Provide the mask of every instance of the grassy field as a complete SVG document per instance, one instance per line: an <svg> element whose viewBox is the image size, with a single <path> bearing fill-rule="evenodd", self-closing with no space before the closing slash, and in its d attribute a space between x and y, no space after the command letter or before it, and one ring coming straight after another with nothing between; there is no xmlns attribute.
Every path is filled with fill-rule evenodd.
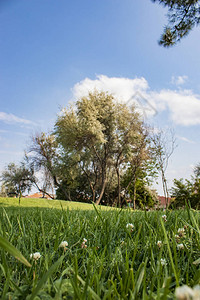
<svg viewBox="0 0 200 300"><path fill-rule="evenodd" d="M0 197L0 207L11 207L9 206L16 207L34 207L47 208L66 209L70 209L93 210L93 205L86 203L76 202L72 202L60 200L49 200L41 198L36 199L35 197L34 199L28 198L21 198L20 205L19 204L19 199L17 198L12 198ZM99 207L103 210L110 210L110 208L105 206L101 206Z"/></svg>
<svg viewBox="0 0 200 300"><path fill-rule="evenodd" d="M62 207L58 204L57 208L35 207L38 201L28 199L29 207L25 207L25 202L19 207L16 199L8 200L0 199L1 204L0 211L0 234L17 248L31 264L31 267L27 267L5 251L1 249L0 274L0 295L1 299L108 299L175 299L174 293L177 286L186 284L192 287L200 283L200 271L199 267L200 249L200 232L199 228L200 222L199 213L192 210L176 211L135 212L127 210L111 210L107 211L88 205L70 210L72 203L63 203ZM37 260L31 259L30 255L40 251L41 257ZM59 247L62 241L67 241L69 246ZM49 205L57 202L51 200L47 201L39 199ZM162 216L166 213L166 219Z"/></svg>

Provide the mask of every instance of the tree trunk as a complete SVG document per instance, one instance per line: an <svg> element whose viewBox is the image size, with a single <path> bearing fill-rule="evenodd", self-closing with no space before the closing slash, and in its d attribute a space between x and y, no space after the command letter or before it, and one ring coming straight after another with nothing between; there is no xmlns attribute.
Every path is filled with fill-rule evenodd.
<svg viewBox="0 0 200 300"><path fill-rule="evenodd" d="M99 205L104 193L106 185L106 164L105 162L102 166L102 186L99 198L96 200L96 205Z"/></svg>
<svg viewBox="0 0 200 300"><path fill-rule="evenodd" d="M20 201L22 196L21 189L19 187L19 204L20 206Z"/></svg>
<svg viewBox="0 0 200 300"><path fill-rule="evenodd" d="M133 200L133 207L135 211L136 208L136 177L135 175L134 182L134 187Z"/></svg>
<svg viewBox="0 0 200 300"><path fill-rule="evenodd" d="M99 205L104 193L106 185L106 180L104 180L103 183L100 195L98 199L97 199L95 204L98 205Z"/></svg>
<svg viewBox="0 0 200 300"><path fill-rule="evenodd" d="M121 188L120 179L119 168L116 168L116 170L118 181L118 207L121 207Z"/></svg>
<svg viewBox="0 0 200 300"><path fill-rule="evenodd" d="M162 169L162 181L163 189L165 200L165 208L168 209L169 203L168 204L169 200L169 197L167 183L164 172Z"/></svg>
<svg viewBox="0 0 200 300"><path fill-rule="evenodd" d="M54 197L52 196L47 192L40 188L36 182L34 182L35 185L39 191L39 192L43 193L43 197L44 199L44 194L45 194L52 199L54 199Z"/></svg>
<svg viewBox="0 0 200 300"><path fill-rule="evenodd" d="M96 193L94 189L92 191L92 202L95 203L96 195Z"/></svg>

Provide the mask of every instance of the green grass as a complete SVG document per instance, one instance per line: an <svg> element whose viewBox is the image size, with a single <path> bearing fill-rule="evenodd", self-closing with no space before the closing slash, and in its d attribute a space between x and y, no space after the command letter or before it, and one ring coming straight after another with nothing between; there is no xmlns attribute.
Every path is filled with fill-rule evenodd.
<svg viewBox="0 0 200 300"><path fill-rule="evenodd" d="M192 210L178 211L166 211L167 222L163 222L162 217L163 212L158 211L152 212L135 212L127 210L102 210L89 205L84 205L77 210L72 207L52 208L36 207L35 200L28 200L33 207L19 206L16 199L5 205L0 208L0 234L22 253L25 258L32 264L31 269L20 262L4 250L0 250L1 257L0 264L0 299L7 299L100 299L174 299L174 291L177 286L186 284L192 287L200 282L200 272L198 260L200 256L200 233L199 229L200 221L199 213ZM184 249L178 250L175 235L185 224L186 228L184 236L179 238L179 244L183 243ZM38 251L42 254L41 258L36 263L30 259L30 254ZM69 243L66 251L58 247L63 240ZM127 223L131 223L135 226L132 231L126 228ZM82 248L83 237L87 239L87 248ZM166 260L167 265L161 266L161 258ZM162 241L161 249L157 245L157 241ZM47 203L53 203L50 199Z"/></svg>
<svg viewBox="0 0 200 300"><path fill-rule="evenodd" d="M59 200L50 200L39 198L38 199L34 198L21 198L20 204L19 206L19 202L18 198L17 198L0 197L0 207L11 207L9 206L16 207L36 207L47 208L66 209L71 209L92 210L94 209L93 205L86 203L78 202L74 202ZM105 206L101 206L102 211L103 210L110 210L110 208Z"/></svg>

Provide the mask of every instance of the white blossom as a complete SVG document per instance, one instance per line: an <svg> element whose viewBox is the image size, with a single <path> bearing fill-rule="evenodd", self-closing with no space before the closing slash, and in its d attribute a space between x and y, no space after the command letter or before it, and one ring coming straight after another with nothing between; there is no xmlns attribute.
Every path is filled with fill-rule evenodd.
<svg viewBox="0 0 200 300"><path fill-rule="evenodd" d="M180 236L178 235L176 235L174 236L177 242L180 240Z"/></svg>
<svg viewBox="0 0 200 300"><path fill-rule="evenodd" d="M194 294L193 299L198 300L200 300L200 285L196 285L195 287L194 285L193 292Z"/></svg>
<svg viewBox="0 0 200 300"><path fill-rule="evenodd" d="M30 255L30 259L34 259L36 262L39 258L40 260L41 255L40 252L36 252L31 254Z"/></svg>
<svg viewBox="0 0 200 300"><path fill-rule="evenodd" d="M179 228L178 231L179 236L182 237L183 237L185 233L185 229L183 228Z"/></svg>
<svg viewBox="0 0 200 300"><path fill-rule="evenodd" d="M132 231L133 231L134 225L131 223L127 223L126 228L131 230Z"/></svg>
<svg viewBox="0 0 200 300"><path fill-rule="evenodd" d="M183 286L176 288L175 293L176 298L179 300L188 300L193 299L197 300L197 299L199 300L200 298L195 297L194 299L194 294L195 296L193 289L187 286L188 285L183 285Z"/></svg>
<svg viewBox="0 0 200 300"><path fill-rule="evenodd" d="M82 241L81 248L85 249L83 248L87 248L86 242L87 244L87 239L83 238L83 243Z"/></svg>
<svg viewBox="0 0 200 300"><path fill-rule="evenodd" d="M167 264L166 260L161 258L160 261L161 265L163 266L167 265Z"/></svg>
<svg viewBox="0 0 200 300"><path fill-rule="evenodd" d="M162 245L162 241L157 241L157 245L160 249Z"/></svg>
<svg viewBox="0 0 200 300"><path fill-rule="evenodd" d="M184 245L181 243L182 244L177 244L177 249L179 250L184 249Z"/></svg>
<svg viewBox="0 0 200 300"><path fill-rule="evenodd" d="M68 246L68 242L66 241L62 241L59 246L61 248L66 248Z"/></svg>
<svg viewBox="0 0 200 300"><path fill-rule="evenodd" d="M164 222L167 222L167 216L166 215L162 215L162 220L163 218Z"/></svg>

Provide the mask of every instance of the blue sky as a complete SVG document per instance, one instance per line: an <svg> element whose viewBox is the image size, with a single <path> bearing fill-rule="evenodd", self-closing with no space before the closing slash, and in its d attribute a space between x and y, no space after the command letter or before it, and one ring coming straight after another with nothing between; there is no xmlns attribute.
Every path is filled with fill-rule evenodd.
<svg viewBox="0 0 200 300"><path fill-rule="evenodd" d="M10 161L19 162L23 156L23 152L29 144L31 135L38 131L46 131L51 130L61 108L77 97L87 93L88 89L102 89L110 91L123 101L127 101L131 96L138 92L154 105L158 113L149 117L147 121L160 129L172 128L175 132L177 147L169 163L167 174L170 186L173 178L190 177L193 166L200 161L199 149L200 145L199 133L200 129L200 78L199 74L200 64L200 27L195 29L175 47L168 49L160 47L157 42L166 22L166 9L148 0L77 0L73 1L57 0L2 0L0 4L0 153L0 172ZM160 184L157 188L161 194Z"/></svg>

